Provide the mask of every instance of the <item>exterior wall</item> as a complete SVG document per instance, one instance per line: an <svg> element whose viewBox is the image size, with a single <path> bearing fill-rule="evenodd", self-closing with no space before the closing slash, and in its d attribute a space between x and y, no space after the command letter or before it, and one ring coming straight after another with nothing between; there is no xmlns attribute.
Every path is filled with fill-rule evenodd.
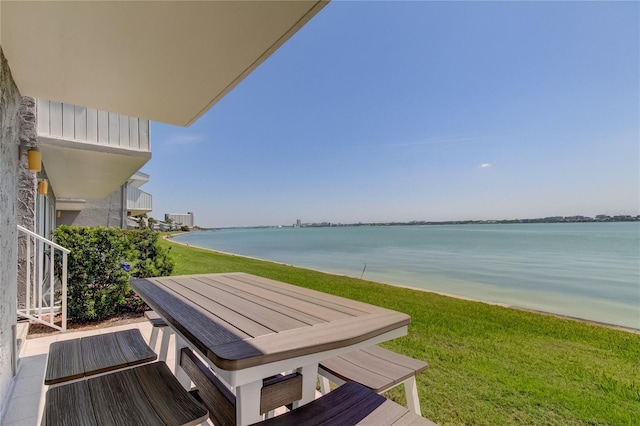
<svg viewBox="0 0 640 426"><path fill-rule="evenodd" d="M79 211L62 211L56 221L56 225L91 226L118 227L126 229L126 185L123 185L108 197L102 200L87 200L84 208Z"/></svg>
<svg viewBox="0 0 640 426"><path fill-rule="evenodd" d="M96 144L141 151L150 151L149 136L149 121L144 119L68 104L41 99L37 99L38 121L38 132L39 136Z"/></svg>
<svg viewBox="0 0 640 426"><path fill-rule="evenodd" d="M178 224L185 225L191 227L195 226L194 214L191 212L185 214L169 213L165 214L165 221L171 219L174 224Z"/></svg>
<svg viewBox="0 0 640 426"><path fill-rule="evenodd" d="M0 404L0 422L4 416L7 405L6 402L11 395L12 381L16 371L16 354L15 350L16 334L16 309L17 251L17 201L18 195L17 184L19 172L18 164L19 156L19 134L20 124L19 120L20 94L12 78L8 64L0 46Z"/></svg>
<svg viewBox="0 0 640 426"><path fill-rule="evenodd" d="M35 99L23 96L20 109L20 133L19 137L22 148L20 153L18 187L17 220L18 224L34 232L39 232L35 229L36 218L37 176L28 170L27 151L28 148L35 148L37 145L37 134L35 126ZM21 237L18 241L18 277L17 290L18 308L24 308L26 296L26 239ZM34 253L33 246L30 253Z"/></svg>

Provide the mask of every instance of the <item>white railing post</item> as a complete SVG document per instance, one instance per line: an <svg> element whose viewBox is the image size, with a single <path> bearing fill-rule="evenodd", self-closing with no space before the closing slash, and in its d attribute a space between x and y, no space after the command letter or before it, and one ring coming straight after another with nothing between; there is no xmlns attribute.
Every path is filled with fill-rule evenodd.
<svg viewBox="0 0 640 426"><path fill-rule="evenodd" d="M55 262L55 249L52 247L50 247L49 252L50 253L49 258L49 274L48 278L49 284L48 282L49 288L49 317L52 318L54 317L54 300L55 268L54 269Z"/></svg>
<svg viewBox="0 0 640 426"><path fill-rule="evenodd" d="M26 255L26 275L25 279L26 291L26 305L24 309L18 309L18 315L36 322L55 328L64 332L67 328L67 297L68 261L67 256L71 251L21 226L18 226L18 232L24 234L27 242ZM61 326L55 325L55 315L59 309L55 305L55 274L56 250L60 251L62 255L61 288ZM47 292L49 297L48 308L43 310L43 301ZM44 264L45 247L48 247L48 268ZM43 275L44 269L48 269L48 277L44 279ZM48 292L43 291L45 284L49 285ZM43 320L44 315L48 315L48 321ZM31 249L32 244L34 248L33 255ZM33 269L31 266L33 257Z"/></svg>
<svg viewBox="0 0 640 426"><path fill-rule="evenodd" d="M62 332L66 332L67 320L67 253L63 251L62 256L63 256L62 265L62 278L61 282L62 286L62 307L61 305L62 313Z"/></svg>
<svg viewBox="0 0 640 426"><path fill-rule="evenodd" d="M26 273L25 280L26 292L25 309L29 309L31 305L31 289L35 280L32 276L31 265L31 246L32 244L30 235L25 235L26 245Z"/></svg>

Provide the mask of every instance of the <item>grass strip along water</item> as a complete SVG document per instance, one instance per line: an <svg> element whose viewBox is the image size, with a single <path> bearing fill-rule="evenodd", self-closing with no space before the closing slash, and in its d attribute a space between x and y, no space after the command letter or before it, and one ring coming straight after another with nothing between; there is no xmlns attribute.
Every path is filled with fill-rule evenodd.
<svg viewBox="0 0 640 426"><path fill-rule="evenodd" d="M640 335L587 323L404 288L270 262L185 246L162 240L161 244L169 246L176 263L174 275L227 272L245 272L373 304L407 313L412 319L408 335L383 344L386 348L428 362L431 368L417 377L421 405L424 416L442 425L508 425L512 424L553 425L640 425ZM401 386L385 393L388 398L404 404L404 391Z"/></svg>

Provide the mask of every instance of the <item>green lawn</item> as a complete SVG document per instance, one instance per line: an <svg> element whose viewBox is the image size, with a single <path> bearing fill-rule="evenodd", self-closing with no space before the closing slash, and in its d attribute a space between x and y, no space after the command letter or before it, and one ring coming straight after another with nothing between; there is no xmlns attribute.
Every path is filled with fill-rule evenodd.
<svg viewBox="0 0 640 426"><path fill-rule="evenodd" d="M423 415L442 425L501 425L505 424L544 425L640 425L640 335L575 321L454 298L284 265L177 245L163 239L162 244L169 246L176 261L175 275L217 272L246 272L382 306L407 313L412 319L408 336L383 344L388 348L428 362L431 368L417 377ZM399 387L385 395L404 404L404 391Z"/></svg>

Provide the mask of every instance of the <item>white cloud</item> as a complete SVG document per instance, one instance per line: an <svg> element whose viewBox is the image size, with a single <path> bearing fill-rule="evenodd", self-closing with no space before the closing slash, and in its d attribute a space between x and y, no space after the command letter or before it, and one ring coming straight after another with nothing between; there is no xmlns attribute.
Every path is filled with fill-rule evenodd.
<svg viewBox="0 0 640 426"><path fill-rule="evenodd" d="M178 135L174 134L175 135L169 135L164 141L166 145L178 145L182 146L189 145L195 145L203 141L204 141L204 136L200 134L182 134Z"/></svg>
<svg viewBox="0 0 640 426"><path fill-rule="evenodd" d="M405 146L423 145L446 144L451 144L466 143L477 142L485 139L481 137L470 137L466 138L454 137L437 137L422 141L393 143L387 144L383 144L382 146L398 147Z"/></svg>
<svg viewBox="0 0 640 426"><path fill-rule="evenodd" d="M490 168L493 166L489 163L483 163L478 167L483 168Z"/></svg>

